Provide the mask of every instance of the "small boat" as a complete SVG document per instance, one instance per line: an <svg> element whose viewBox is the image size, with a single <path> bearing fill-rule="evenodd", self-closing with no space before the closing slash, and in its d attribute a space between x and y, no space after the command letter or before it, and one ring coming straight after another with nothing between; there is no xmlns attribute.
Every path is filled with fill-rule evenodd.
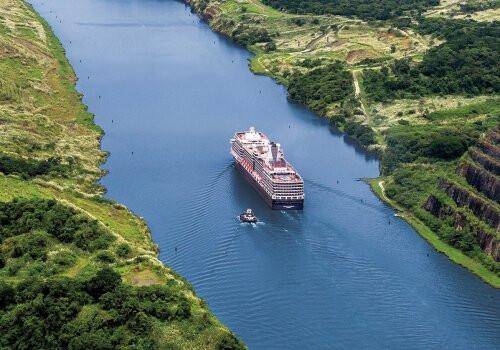
<svg viewBox="0 0 500 350"><path fill-rule="evenodd" d="M252 210L253 209L246 209L248 210L244 213L241 213L239 217L242 222L255 223L257 222L257 218L254 214Z"/></svg>

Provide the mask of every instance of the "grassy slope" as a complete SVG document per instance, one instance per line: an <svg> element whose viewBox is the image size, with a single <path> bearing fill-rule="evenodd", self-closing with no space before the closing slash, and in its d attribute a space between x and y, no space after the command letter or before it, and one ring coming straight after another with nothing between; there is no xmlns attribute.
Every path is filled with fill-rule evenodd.
<svg viewBox="0 0 500 350"><path fill-rule="evenodd" d="M366 63L363 59L372 58L388 61L405 57L412 57L416 61L420 61L426 50L441 43L436 39L415 34L410 31L391 31L382 23L368 23L356 19L337 16L319 16L286 14L267 7L257 0L230 0L226 1L210 0L207 7L203 9L201 0L187 0L201 15L211 14L208 18L211 26L217 31L232 37L234 30L241 26L245 26L251 29L266 29L276 44L276 51L265 52L263 43L246 47L256 55L249 61L250 68L254 73L270 76L282 84L288 85L287 73L294 71L306 72L310 69L301 64L305 59L321 60L320 65L325 65L336 59L345 62L348 69L356 73L361 91L358 99L366 108L366 117L356 113L354 117L369 125L376 133L377 144L369 148L385 150L385 131L401 122L407 122L416 127L435 127L447 125L454 128L459 128L481 122L490 127L496 126L498 113L498 98L489 96L466 97L462 96L430 96L415 100L400 100L389 103L370 103L364 92L361 70L365 68L378 68L382 66L381 62ZM414 218L405 217L414 226L417 231L440 251L445 253L454 261L468 268L490 284L499 287L499 277L475 261L439 240L437 236L421 222ZM444 16L453 10L452 18L459 17L458 0L443 1L441 6L428 12L430 16ZM339 105L333 103L325 114L326 118L335 115ZM455 163L445 167L447 177L454 178ZM293 22L299 18L305 23L299 26ZM386 202L397 209L400 207L393 201ZM424 113L431 114L433 118L427 119L422 117ZM396 50L391 52L393 44ZM381 193L374 191L379 197Z"/></svg>
<svg viewBox="0 0 500 350"><path fill-rule="evenodd" d="M198 349L215 348L221 339L229 332L209 311L205 302L198 298L189 283L157 259L158 247L152 243L148 228L143 220L121 205L101 197L102 189L95 182L103 173L98 167L105 159L105 154L99 150L102 131L93 122L93 116L87 111L74 87L76 77L64 54L64 50L46 22L38 16L32 8L21 0L0 0L0 132L0 153L15 157L42 159L57 155L67 164L72 164L70 176L50 174L35 179L27 180L13 175L7 176L0 173L0 201L9 201L17 197L55 199L96 220L117 238L109 250L114 252L118 244L126 242L132 249L132 255L126 259L115 255L115 263L108 264L121 274L124 281L132 285L146 285L169 282L188 298L193 316L186 322L163 322L157 325L158 345L174 344L184 349ZM87 253L70 246L54 246L54 253L61 249L70 250L77 256L77 263L57 274L86 279L104 266L96 258L96 254ZM0 279L16 283L33 274L33 261L14 269L0 269ZM6 261L8 266L15 258Z"/></svg>

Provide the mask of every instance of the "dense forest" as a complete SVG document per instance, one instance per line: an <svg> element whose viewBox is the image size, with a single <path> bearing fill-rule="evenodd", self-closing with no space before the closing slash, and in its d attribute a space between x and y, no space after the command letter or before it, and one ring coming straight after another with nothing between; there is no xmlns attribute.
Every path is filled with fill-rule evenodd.
<svg viewBox="0 0 500 350"><path fill-rule="evenodd" d="M135 287L122 283L120 274L109 268L104 268L91 278L83 281L66 277L44 279L32 278L25 280L14 286L0 281L0 347L12 349L147 349L158 348L155 331L162 322L182 323L192 318L189 301L174 288L167 285L158 285ZM228 332L219 342L218 349L244 349L243 344ZM197 332L202 331L204 327L211 324L208 318L204 323L199 321ZM172 343L170 349L177 349L176 345Z"/></svg>
<svg viewBox="0 0 500 350"><path fill-rule="evenodd" d="M198 333L213 325L211 318L192 320L191 303L172 279L170 283L139 287L134 287L123 282L120 274L109 267L117 258L131 258L131 249L125 242L118 244L112 252L109 245L117 239L96 221L54 200L34 199L18 199L0 204L0 273L9 278L26 277L17 283L0 282L0 348L23 349L149 349L158 347L155 333L164 322L185 323L187 328L196 325ZM90 277L66 277L60 274L76 264L79 254L93 253L100 268ZM219 349L244 349L244 345L230 333L226 333L219 341ZM175 344L171 344L173 349L177 348Z"/></svg>
<svg viewBox="0 0 500 350"><path fill-rule="evenodd" d="M352 82L352 78L350 72L346 70L341 62L337 62L327 66L314 69L304 74L297 72L290 77L288 89L289 98L293 101L304 104L312 110L320 114L324 114L328 105L332 103L341 101L350 95L354 94Z"/></svg>
<svg viewBox="0 0 500 350"><path fill-rule="evenodd" d="M362 19L369 20L385 20L407 14L417 14L421 13L428 8L439 4L439 0L406 0L402 1L396 0L380 0L376 1L366 0L263 0L264 3L277 9L299 14L329 14L347 16L356 16Z"/></svg>
<svg viewBox="0 0 500 350"><path fill-rule="evenodd" d="M451 94L474 95L498 93L500 89L500 63L498 59L500 55L500 27L498 22L488 23L479 23L471 21L436 19L425 19L415 29L422 34L432 34L440 39L447 40L442 44L431 48L420 63L414 63L409 59L396 60L394 63L379 70L365 70L363 74L365 86L368 97L374 101L381 102L405 98L416 98L427 95L446 95Z"/></svg>
<svg viewBox="0 0 500 350"><path fill-rule="evenodd" d="M95 221L77 212L73 209L58 203L54 200L35 199L31 200L17 199L7 203L0 202L0 242L1 246L0 259L5 266L6 257L19 258L26 256L32 260L40 260L45 261L48 257L47 252L51 244L59 242L72 244L81 249L92 252L101 249L106 249L116 239Z"/></svg>
<svg viewBox="0 0 500 350"><path fill-rule="evenodd" d="M456 159L464 154L468 147L472 145L487 128L476 125L465 125L459 129L453 124L441 126L432 123L419 126L405 125L398 125L391 128L386 132L386 136L387 148L382 157L381 169L383 174L391 174L401 163L424 162L447 161Z"/></svg>

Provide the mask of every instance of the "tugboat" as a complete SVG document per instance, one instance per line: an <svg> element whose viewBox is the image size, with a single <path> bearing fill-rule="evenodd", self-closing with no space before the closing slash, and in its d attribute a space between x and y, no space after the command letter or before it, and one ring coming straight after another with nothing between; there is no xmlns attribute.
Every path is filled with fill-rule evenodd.
<svg viewBox="0 0 500 350"><path fill-rule="evenodd" d="M253 209L246 209L248 210L244 213L241 213L239 217L242 222L252 223L256 223L257 222L257 218L254 214L252 210Z"/></svg>

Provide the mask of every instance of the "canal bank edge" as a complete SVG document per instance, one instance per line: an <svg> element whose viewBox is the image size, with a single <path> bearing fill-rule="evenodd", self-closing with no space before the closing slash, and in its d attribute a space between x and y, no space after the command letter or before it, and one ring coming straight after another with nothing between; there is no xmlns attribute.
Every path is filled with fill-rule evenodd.
<svg viewBox="0 0 500 350"><path fill-rule="evenodd" d="M241 38L235 40L232 35L235 27L252 25L259 27L248 18L247 14L257 15L269 22L276 21L277 25L285 23L284 21L292 22L303 17L312 23L315 18L320 18L320 24L326 19L322 16L306 15L295 15L278 11L263 4L256 0L250 0L236 4L232 0L223 4L215 0L184 0L199 16L207 22L213 30L220 33L242 45L255 55L249 61L249 67L254 74L270 76L279 83L288 86L289 81L283 76L281 70L278 74L273 71L274 63L263 64L266 58L273 55L274 50L266 51L266 46L258 45L250 45L240 42ZM437 250L447 255L451 260L467 269L495 288L500 288L500 277L494 272L489 270L483 265L446 243L418 218L410 214L408 210L403 210L399 204L385 196L381 196L381 190L377 193L378 181L384 180L383 175L378 179L370 182L373 192L386 203L395 209L401 211L401 217L411 224L413 228ZM366 101L364 90L359 88L364 82L357 76L359 71L353 70L352 75L355 88L354 94L359 101L363 112L363 124L370 125L371 118L365 107ZM309 54L319 40L324 40L323 35L309 42L314 46L307 45L299 54L305 56ZM371 150L380 153L384 152L380 146L385 144L380 135L376 135L377 144L369 146ZM433 45L428 37L418 37L419 42L427 44L421 48ZM479 103L489 103L485 100L478 99ZM462 105L462 98L459 98L459 105ZM253 35L261 35L256 30ZM337 21L342 22L342 18L338 17ZM332 17L326 21L336 20ZM466 103L476 103L472 100ZM304 31L311 31L307 27ZM398 58L397 54L391 57ZM345 131L341 126L340 131ZM411 215L402 214L406 212ZM338 37L338 30L335 35ZM277 55L279 61L280 54ZM331 117L328 113L326 116Z"/></svg>
<svg viewBox="0 0 500 350"><path fill-rule="evenodd" d="M477 276L482 280L495 288L500 288L500 278L480 264L464 254L459 250L445 243L428 227L420 220L407 211L398 204L385 195L383 184L384 184L383 176L378 178L370 179L361 179L367 183L368 183L373 193L381 200L389 206L397 211L396 216L403 219L411 225L420 236L433 246L435 250L446 255L453 262L465 268Z"/></svg>
<svg viewBox="0 0 500 350"><path fill-rule="evenodd" d="M0 287L15 293L15 288L34 278L40 283L68 283L75 286L86 285L98 276L108 275L121 290L135 296L139 289L146 293L169 293L171 299L165 300L162 305L167 309L160 315L139 305L139 315L148 327L148 341L156 346L188 349L227 348L242 349L246 348L208 309L206 301L196 296L193 287L182 277L158 259L158 248L152 241L147 223L124 206L102 196L106 189L96 183L106 172L98 168L109 154L100 150L104 131L94 123L93 116L82 102L82 95L75 90L76 76L65 55L64 49L46 21L25 0L3 0L0 6L0 41L3 59L0 63L2 78L2 97L0 130L2 137L0 148L0 210L11 210L2 216L2 225L17 225L11 211L21 210L23 215L34 209L42 220L50 220L43 208L51 208L52 215L57 212L69 221L79 223L70 239L60 240L49 226L42 231L32 228L24 233L0 237ZM72 316L78 318L84 313L86 317L102 317L107 313L96 300L91 304L82 304L80 312ZM50 330L36 330L45 334L36 346L43 347L43 341L49 338L57 344L59 333L63 325ZM0 336L1 343L12 341L22 347L25 341L37 342L35 338L25 339L6 332ZM81 229L98 237L87 237L83 242L72 241ZM11 301L1 313L15 312L16 308L28 306ZM25 242L34 235L43 242L32 248L26 248ZM18 246L30 252L19 250L14 254L11 250ZM31 250L41 248L39 259ZM95 241L100 243L90 247L86 245ZM95 335L91 329L89 341ZM54 255L62 264L57 265Z"/></svg>

